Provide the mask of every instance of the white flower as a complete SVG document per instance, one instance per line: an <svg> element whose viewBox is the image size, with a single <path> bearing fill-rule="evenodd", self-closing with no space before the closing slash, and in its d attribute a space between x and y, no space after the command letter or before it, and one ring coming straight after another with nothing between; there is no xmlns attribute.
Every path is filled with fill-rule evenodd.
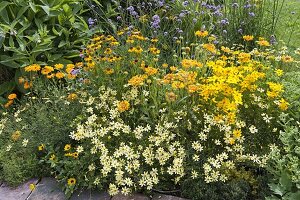
<svg viewBox="0 0 300 200"><path fill-rule="evenodd" d="M29 140L27 139L23 139L22 144L23 147L26 147L28 143Z"/></svg>
<svg viewBox="0 0 300 200"><path fill-rule="evenodd" d="M11 150L12 146L10 145L9 144L6 148L6 150L7 152Z"/></svg>
<svg viewBox="0 0 300 200"><path fill-rule="evenodd" d="M20 118L16 118L16 122L19 122L23 120Z"/></svg>
<svg viewBox="0 0 300 200"><path fill-rule="evenodd" d="M191 175L192 179L193 179L197 178L199 174L197 174L199 173L194 170L192 170Z"/></svg>
<svg viewBox="0 0 300 200"><path fill-rule="evenodd" d="M254 133L253 134L258 132L258 129L253 125L252 124L249 128L250 133Z"/></svg>
<svg viewBox="0 0 300 200"><path fill-rule="evenodd" d="M80 153L84 151L84 148L82 146L78 146L76 150L79 154Z"/></svg>

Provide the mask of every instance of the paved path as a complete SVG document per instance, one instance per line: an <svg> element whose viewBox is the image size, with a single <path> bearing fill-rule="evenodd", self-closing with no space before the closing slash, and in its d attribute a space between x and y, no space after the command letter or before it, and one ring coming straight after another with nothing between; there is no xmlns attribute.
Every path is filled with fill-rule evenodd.
<svg viewBox="0 0 300 200"><path fill-rule="evenodd" d="M41 178L43 180L33 179L15 188L11 188L4 184L5 183L0 182L0 200L65 200L66 198L64 194L61 190L54 178ZM142 194L135 194L128 196L118 195L111 198L108 193L104 192L100 192L88 190L80 191L74 193L70 200L187 200L185 199L168 195L164 195L156 194L151 198L146 196ZM29 185L34 183L37 187L32 191L30 190Z"/></svg>

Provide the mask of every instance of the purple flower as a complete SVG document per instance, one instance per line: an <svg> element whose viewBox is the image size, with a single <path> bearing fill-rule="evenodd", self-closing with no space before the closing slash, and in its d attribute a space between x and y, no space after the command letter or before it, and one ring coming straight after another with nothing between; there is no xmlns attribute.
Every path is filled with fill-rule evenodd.
<svg viewBox="0 0 300 200"><path fill-rule="evenodd" d="M249 12L249 16L254 17L255 15L255 13L253 12Z"/></svg>
<svg viewBox="0 0 300 200"><path fill-rule="evenodd" d="M238 33L243 34L243 30L240 28L239 30L238 28Z"/></svg>
<svg viewBox="0 0 300 200"><path fill-rule="evenodd" d="M117 16L117 20L121 21L120 20L123 18L121 16Z"/></svg>
<svg viewBox="0 0 300 200"><path fill-rule="evenodd" d="M134 11L134 7L133 6L129 6L127 9L127 11L132 12Z"/></svg>
<svg viewBox="0 0 300 200"><path fill-rule="evenodd" d="M239 7L239 4L238 3L234 3L233 2L232 7L235 8Z"/></svg>
<svg viewBox="0 0 300 200"><path fill-rule="evenodd" d="M88 21L89 26L93 26L95 22L95 20L91 18L89 18Z"/></svg>
<svg viewBox="0 0 300 200"><path fill-rule="evenodd" d="M181 18L185 17L185 13L181 12L179 15L180 19Z"/></svg>
<svg viewBox="0 0 300 200"><path fill-rule="evenodd" d="M273 45L277 43L277 41L275 35L271 35L270 37L270 41L271 45Z"/></svg>
<svg viewBox="0 0 300 200"><path fill-rule="evenodd" d="M194 23L198 22L197 21L196 17L195 19L194 17L192 21L194 22L192 23Z"/></svg>
<svg viewBox="0 0 300 200"><path fill-rule="evenodd" d="M72 73L70 74L74 76L77 75L79 72L80 74L80 69L72 69L70 73Z"/></svg>
<svg viewBox="0 0 300 200"><path fill-rule="evenodd" d="M221 20L220 23L222 25L228 25L229 23L228 19L226 18L225 18Z"/></svg>
<svg viewBox="0 0 300 200"><path fill-rule="evenodd" d="M160 27L160 21L161 21L159 16L158 15L154 15L152 18L153 21L149 24L151 24L151 28L155 29L159 29Z"/></svg>
<svg viewBox="0 0 300 200"><path fill-rule="evenodd" d="M186 6L190 3L188 1L184 1L182 4L184 6Z"/></svg>

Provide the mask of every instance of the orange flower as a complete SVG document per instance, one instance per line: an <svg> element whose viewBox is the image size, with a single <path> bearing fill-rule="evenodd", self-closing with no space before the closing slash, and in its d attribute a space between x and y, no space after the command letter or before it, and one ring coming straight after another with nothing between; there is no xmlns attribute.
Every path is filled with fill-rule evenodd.
<svg viewBox="0 0 300 200"><path fill-rule="evenodd" d="M195 32L195 36L200 37L206 37L208 35L208 31L199 31L199 30Z"/></svg>
<svg viewBox="0 0 300 200"><path fill-rule="evenodd" d="M254 36L250 35L246 35L244 36L243 37L244 41L252 41L254 38Z"/></svg>
<svg viewBox="0 0 300 200"><path fill-rule="evenodd" d="M55 74L56 78L61 79L65 76L62 72L58 72Z"/></svg>
<svg viewBox="0 0 300 200"><path fill-rule="evenodd" d="M9 95L8 98L9 100L13 100L18 97L17 96L15 93L14 93L13 93Z"/></svg>
<svg viewBox="0 0 300 200"><path fill-rule="evenodd" d="M117 107L120 112L125 112L123 111L129 110L130 106L130 103L128 101L124 100L125 101L122 101L118 103L118 107Z"/></svg>

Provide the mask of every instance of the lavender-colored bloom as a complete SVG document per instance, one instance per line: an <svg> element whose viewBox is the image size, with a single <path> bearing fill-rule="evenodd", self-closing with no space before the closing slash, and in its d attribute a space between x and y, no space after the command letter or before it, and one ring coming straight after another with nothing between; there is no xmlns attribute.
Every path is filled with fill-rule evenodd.
<svg viewBox="0 0 300 200"><path fill-rule="evenodd" d="M255 15L255 13L253 12L249 12L249 16L254 17Z"/></svg>
<svg viewBox="0 0 300 200"><path fill-rule="evenodd" d="M243 34L243 30L240 28L239 30L238 28L238 33Z"/></svg>
<svg viewBox="0 0 300 200"><path fill-rule="evenodd" d="M80 69L72 69L70 73L72 73L70 74L74 76L77 75L79 72L80 74Z"/></svg>
<svg viewBox="0 0 300 200"><path fill-rule="evenodd" d="M178 30L177 32L180 34L184 33L183 32L183 30Z"/></svg>
<svg viewBox="0 0 300 200"><path fill-rule="evenodd" d="M164 1L158 1L158 6L161 7L164 5Z"/></svg>
<svg viewBox="0 0 300 200"><path fill-rule="evenodd" d="M89 27L90 26L94 25L95 21L94 19L90 18L88 20Z"/></svg>
<svg viewBox="0 0 300 200"><path fill-rule="evenodd" d="M151 28L155 29L159 29L160 28L160 24L159 26L161 19L160 21L160 17L158 15L154 15L152 18L153 21L151 23Z"/></svg>
<svg viewBox="0 0 300 200"><path fill-rule="evenodd" d="M178 37L173 37L173 40L178 40Z"/></svg>
<svg viewBox="0 0 300 200"><path fill-rule="evenodd" d="M239 6L239 4L237 3L233 3L232 6L234 8L238 8Z"/></svg>
<svg viewBox="0 0 300 200"><path fill-rule="evenodd" d="M228 25L229 23L228 19L226 18L225 18L221 20L220 23L222 25Z"/></svg>
<svg viewBox="0 0 300 200"><path fill-rule="evenodd" d="M270 43L271 45L275 45L277 42L276 37L273 35L271 35L270 39Z"/></svg>
<svg viewBox="0 0 300 200"><path fill-rule="evenodd" d="M184 6L186 6L190 3L188 1L184 1L182 4Z"/></svg>
<svg viewBox="0 0 300 200"><path fill-rule="evenodd" d="M164 32L164 36L167 36L168 34L168 32Z"/></svg>
<svg viewBox="0 0 300 200"><path fill-rule="evenodd" d="M181 18L185 17L185 13L181 12L179 15L180 19Z"/></svg>
<svg viewBox="0 0 300 200"><path fill-rule="evenodd" d="M121 21L120 20L123 18L121 16L117 16L117 20Z"/></svg>
<svg viewBox="0 0 300 200"><path fill-rule="evenodd" d="M134 7L133 6L129 6L127 9L127 11L132 12L134 11Z"/></svg>
<svg viewBox="0 0 300 200"><path fill-rule="evenodd" d="M194 17L192 21L194 22L192 23L194 23L198 22L197 21L196 17L195 19Z"/></svg>

